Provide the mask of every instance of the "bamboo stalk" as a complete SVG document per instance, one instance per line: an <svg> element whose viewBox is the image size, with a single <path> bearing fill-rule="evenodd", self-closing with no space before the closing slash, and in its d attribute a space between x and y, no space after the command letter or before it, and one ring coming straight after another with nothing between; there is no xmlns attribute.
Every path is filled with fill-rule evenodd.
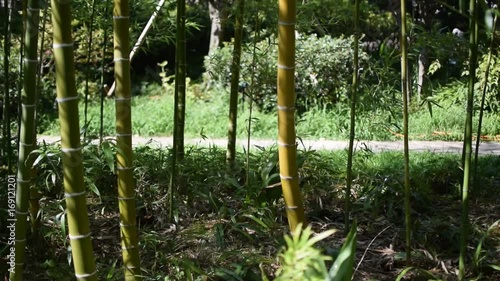
<svg viewBox="0 0 500 281"><path fill-rule="evenodd" d="M297 157L297 147L295 129L295 83L294 79L295 61L295 35L296 13L296 0L279 0L278 25L278 72L277 91L278 99L277 103L278 109L278 135L279 155L280 175L289 225L293 233L299 224L306 225L306 222L303 203L298 182Z"/></svg>
<svg viewBox="0 0 500 281"><path fill-rule="evenodd" d="M73 42L71 31L71 2L65 1L52 0L53 46L54 50L56 78L56 86L61 138L61 146L66 204L66 212L76 280L95 281L97 277L90 232L89 222L86 205L86 195L84 181L82 156L80 138L80 132L78 106L78 97L76 89Z"/></svg>
<svg viewBox="0 0 500 281"><path fill-rule="evenodd" d="M140 48L145 39L147 34L153 23L159 12L163 6L165 2L165 0L160 0L160 1L157 6L155 11L151 16L142 32L139 37L137 41L133 47L129 57L130 61L132 61L134 56L139 48ZM116 82L113 82L113 83L107 94L108 97L113 95L114 92L116 87Z"/></svg>
<svg viewBox="0 0 500 281"><path fill-rule="evenodd" d="M33 136L34 132L36 100L36 83L33 83L36 79L39 60L37 52L39 15L39 5L38 0L28 0L27 7L27 19L24 34L25 38L24 40L26 53L26 57L23 64L25 76L23 83L21 99L22 105L22 116L20 124L20 134L18 163L16 201L16 226L15 231L16 237L15 250L16 264L14 270L10 275L10 280L22 280L24 268L26 240L28 209L29 205L30 185L32 174L32 169L33 159L30 155L34 148L36 138Z"/></svg>
<svg viewBox="0 0 500 281"><path fill-rule="evenodd" d="M245 0L237 0L237 9L235 23L235 30L233 52L233 59L231 67L231 79L230 94L229 113L228 136L228 142L226 156L226 161L230 170L233 170L235 165L236 143L237 119L237 109L240 72L240 67L242 43L242 39L244 15L244 10Z"/></svg>
<svg viewBox="0 0 500 281"><path fill-rule="evenodd" d="M5 30L4 39L4 76L5 74L4 84L3 114L2 139L3 137L2 156L6 159L8 171L9 175L12 171L12 164L11 160L12 156L11 141L10 116L10 81L9 77L10 69L10 64L9 60L10 56L10 36L11 38L10 29L10 23L12 15L12 9L10 8L8 3L5 3L4 10L6 16L4 26L4 32ZM10 2L10 6L13 7L14 1L12 0Z"/></svg>
<svg viewBox="0 0 500 281"><path fill-rule="evenodd" d="M403 109L403 124L404 146L404 187L405 223L406 253L406 262L409 267L411 263L411 204L410 200L411 196L410 175L409 158L408 121L409 88L408 61L407 31L406 20L406 0L401 0L401 40L400 38L401 46L401 75L402 87Z"/></svg>
<svg viewBox="0 0 500 281"><path fill-rule="evenodd" d="M354 17L354 59L353 82L351 90L351 94L350 103L351 106L350 111L350 131L348 151L346 184L345 193L345 234L347 235L349 231L350 227L351 196L352 174L352 168L355 132L355 117L357 89L358 88L359 80L358 81L359 76L358 72L359 68L359 63L358 59L359 53L359 0L355 0Z"/></svg>
<svg viewBox="0 0 500 281"><path fill-rule="evenodd" d="M477 193L479 180L478 175L478 159L481 136L482 122L483 118L484 108L486 93L488 87L488 83L489 75L491 67L492 54L494 46L495 39L495 35L497 19L496 13L493 20L492 28L492 32L490 44L490 49L488 53L487 63L486 65L484 82L480 108L478 124L476 142L473 168L474 166L474 171L473 175L474 183L472 187L473 188L472 192L476 191Z"/></svg>
<svg viewBox="0 0 500 281"><path fill-rule="evenodd" d="M131 86L130 73L129 46L130 39L129 30L129 0L114 0L113 20L114 26L114 54L116 85L116 96L115 100L116 112L116 128L117 150L118 197L120 217L121 241L125 280L142 280L140 267L140 263L136 217L135 186L133 175L132 129L131 112Z"/></svg>
<svg viewBox="0 0 500 281"><path fill-rule="evenodd" d="M174 146L176 146L176 155L177 161L181 161L184 156L184 137L185 115L185 99L186 77L186 45L185 22L186 19L185 14L185 6L186 8L185 0L177 0L177 25L176 48L176 61L175 65L176 69L175 74L175 97L177 101L173 113L177 115L177 120L174 126Z"/></svg>
<svg viewBox="0 0 500 281"><path fill-rule="evenodd" d="M84 111L84 127L88 126L87 121L88 123L88 101L89 91L90 69L91 55L93 39L93 29L95 10L95 4L96 0L93 0L92 2L90 23L89 30L87 54L86 70L85 75L85 88ZM86 138L87 128L85 128L83 135L84 141Z"/></svg>
<svg viewBox="0 0 500 281"><path fill-rule="evenodd" d="M462 204L461 227L461 233L458 280L465 280L465 261L467 254L469 219L469 191L471 168L472 144L472 122L474 93L474 87L476 79L477 51L478 42L477 33L477 21L476 0L470 0L470 5L469 9L470 17L469 26L470 32L469 45L470 49L469 74L469 81L467 99L466 117L464 141L464 160L463 173L464 171L462 190Z"/></svg>

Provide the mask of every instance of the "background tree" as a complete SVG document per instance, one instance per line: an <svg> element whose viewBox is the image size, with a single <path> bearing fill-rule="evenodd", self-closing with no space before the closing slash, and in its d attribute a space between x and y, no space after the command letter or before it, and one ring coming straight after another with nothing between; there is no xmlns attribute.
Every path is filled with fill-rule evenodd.
<svg viewBox="0 0 500 281"><path fill-rule="evenodd" d="M75 276L77 280L93 281L97 279L89 222L86 205L86 194L83 175L82 148L80 141L80 132L78 106L79 99L77 94L75 80L73 42L71 28L71 2L65 1L51 0L51 6L52 10L53 42L55 61L56 83L58 108L60 124L61 146L65 194L66 200L66 210Z"/></svg>
<svg viewBox="0 0 500 281"><path fill-rule="evenodd" d="M136 219L135 186L133 172L134 171L132 146L131 103L130 61L129 58L130 46L129 23L129 2L126 0L114 0L113 20L114 24L114 59L115 65L116 95L115 101L116 109L116 134L118 151L116 156L117 160L118 186L118 196L120 216L121 243L125 280L142 280L141 276Z"/></svg>

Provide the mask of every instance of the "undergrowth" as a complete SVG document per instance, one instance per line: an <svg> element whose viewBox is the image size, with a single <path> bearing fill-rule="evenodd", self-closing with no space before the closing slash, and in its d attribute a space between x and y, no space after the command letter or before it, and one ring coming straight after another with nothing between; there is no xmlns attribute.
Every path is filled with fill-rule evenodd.
<svg viewBox="0 0 500 281"><path fill-rule="evenodd" d="M234 174L225 172L225 151L214 147L187 147L185 159L180 166L180 178L175 189L175 223L168 222L166 197L171 151L167 148L144 146L135 148L135 170L138 217L143 274L147 280L273 280L285 265L283 247L288 244L283 237L288 230L278 173L277 147L255 148L250 151L250 172L244 169L244 154L240 151L237 158L238 165ZM354 280L394 280L399 273L406 273L405 280L416 280L422 272L431 272L440 280L453 280L457 265L459 230L460 204L458 188L461 182L460 155L450 154L415 153L411 156L413 239L415 266L421 270L405 271L404 257L403 158L400 152L373 153L366 149L355 153L353 192L353 216L358 220ZM42 223L39 239L29 238L26 280L72 280L72 267L68 262L68 243L64 217L65 202L63 195L59 148L54 146L42 146L39 151L37 183L43 195L41 217ZM114 164L110 153L116 150L111 140L100 146L87 144L84 149L89 214L92 228L94 250L101 280L123 280L120 254L118 209L116 196ZM307 217L314 233L333 229L342 230L344 215L342 210L346 160L346 151L314 151L301 149L298 154L301 190L305 200ZM497 226L487 231L500 215L497 191L500 180L497 171L500 159L494 155L479 158L479 185L473 189L474 199L471 204L471 228L469 276L491 280L500 277L493 268L498 262L498 245L500 237ZM323 256L327 268L331 267L343 243L342 231L338 231L314 245Z"/></svg>

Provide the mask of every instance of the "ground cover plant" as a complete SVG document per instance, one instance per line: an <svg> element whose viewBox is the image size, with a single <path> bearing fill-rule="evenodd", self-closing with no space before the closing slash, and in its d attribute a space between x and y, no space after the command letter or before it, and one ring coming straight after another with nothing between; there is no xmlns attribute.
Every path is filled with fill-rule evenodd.
<svg viewBox="0 0 500 281"><path fill-rule="evenodd" d="M143 146L134 149L140 247L144 280L228 280L261 280L275 277L281 262L277 257L285 243L283 237L287 232L283 200L276 190L279 186L276 176L278 167L276 147L252 149L250 155L249 185L243 187L246 175L244 153L240 150L237 155L238 170L232 175L224 174L225 150L212 147L187 147L184 161L178 170L184 180L178 182L176 198L175 224L167 222L168 210L165 203L165 191L168 187L171 149ZM374 153L362 150L355 153L352 214L358 221L358 227L354 280L394 280L404 267L404 241L402 152ZM413 189L412 198L414 257L419 268L426 271L410 271L402 280L417 280L431 274L440 280L454 280L457 263L460 203L458 187L461 181L460 156L455 154L417 153L411 159ZM72 280L72 267L68 263L64 203L60 170L61 156L57 146L48 145L40 148L40 156L36 164L39 175L37 182L42 189L40 237L35 240L30 234L28 255L27 280ZM313 231L317 233L333 229L339 231L315 244L314 248L331 259L325 263L329 269L343 242L344 215L342 210L344 177L347 151L310 151L301 147L298 154L299 158L300 187L304 195L307 216ZM89 204L90 223L95 245L96 260L100 280L121 280L124 276L120 269L117 203L114 184L115 180L114 161L109 152L116 149L112 142L101 145L87 145L84 149L85 180L89 185L87 200ZM479 159L480 184L471 203L471 244L474 249L468 257L475 262L468 275L490 280L500 277L493 268L498 262L499 227L495 222L500 213L498 197L489 196L496 190L499 180L495 167L499 164L498 156L486 156Z"/></svg>

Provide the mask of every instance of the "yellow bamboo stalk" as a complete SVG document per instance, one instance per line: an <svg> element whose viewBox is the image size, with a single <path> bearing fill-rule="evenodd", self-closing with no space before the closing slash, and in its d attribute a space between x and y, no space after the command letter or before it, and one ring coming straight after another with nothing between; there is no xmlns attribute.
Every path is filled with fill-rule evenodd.
<svg viewBox="0 0 500 281"><path fill-rule="evenodd" d="M142 280L141 274L136 219L136 207L134 190L135 186L133 175L132 127L131 116L131 95L130 62L129 58L130 46L129 21L129 4L128 0L115 0L113 16L114 24L114 58L115 66L116 94L115 100L116 114L116 134L118 151L117 153L118 195L120 219L122 255L123 260L125 280Z"/></svg>
<svg viewBox="0 0 500 281"><path fill-rule="evenodd" d="M297 156L297 149L295 129L295 83L294 79L295 57L295 36L296 4L296 0L279 0L278 25L278 72L277 91L278 98L277 102L278 106L278 137L279 153L280 175L289 224L291 231L294 232L298 224L306 225L303 203L298 183Z"/></svg>
<svg viewBox="0 0 500 281"><path fill-rule="evenodd" d="M82 155L81 151L78 106L79 99L76 91L73 42L71 31L71 1L51 0L52 9L53 43L55 62L57 98L60 124L61 144L67 219L75 274L77 280L93 281L97 279L96 270L91 240L89 222L86 205L86 195L84 183Z"/></svg>

